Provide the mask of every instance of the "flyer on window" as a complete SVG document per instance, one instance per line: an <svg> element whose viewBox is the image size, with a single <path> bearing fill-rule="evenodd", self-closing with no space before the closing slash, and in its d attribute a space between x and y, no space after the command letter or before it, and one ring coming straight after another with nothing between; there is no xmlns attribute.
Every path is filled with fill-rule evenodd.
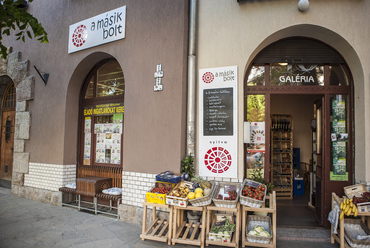
<svg viewBox="0 0 370 248"><path fill-rule="evenodd" d="M88 146L90 147L91 143L91 133L85 133L85 147Z"/></svg>
<svg viewBox="0 0 370 248"><path fill-rule="evenodd" d="M123 123L123 114L114 114L113 117L113 124L116 124Z"/></svg>
<svg viewBox="0 0 370 248"><path fill-rule="evenodd" d="M113 133L121 134L122 132L122 124L113 124Z"/></svg>
<svg viewBox="0 0 370 248"><path fill-rule="evenodd" d="M100 152L98 153L97 151L96 156L96 163L105 163L105 151L104 149L104 153Z"/></svg>
<svg viewBox="0 0 370 248"><path fill-rule="evenodd" d="M120 164L120 153L112 153L111 156L111 163L114 164Z"/></svg>
<svg viewBox="0 0 370 248"><path fill-rule="evenodd" d="M94 132L95 134L102 133L103 133L102 128L102 124L95 124L94 127Z"/></svg>
<svg viewBox="0 0 370 248"><path fill-rule="evenodd" d="M87 133L91 133L91 117L85 117L85 121L84 132Z"/></svg>

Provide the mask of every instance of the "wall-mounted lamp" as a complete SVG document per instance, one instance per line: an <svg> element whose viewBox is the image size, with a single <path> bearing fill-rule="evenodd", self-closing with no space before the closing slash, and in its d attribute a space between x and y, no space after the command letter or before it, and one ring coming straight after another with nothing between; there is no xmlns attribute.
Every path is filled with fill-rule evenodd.
<svg viewBox="0 0 370 248"><path fill-rule="evenodd" d="M308 9L309 5L309 1L307 0L299 0L298 5L298 9L303 12L304 11L306 11Z"/></svg>
<svg viewBox="0 0 370 248"><path fill-rule="evenodd" d="M35 69L45 84L46 87L46 85L49 77L49 73L40 72L36 67L35 65L34 67Z"/></svg>

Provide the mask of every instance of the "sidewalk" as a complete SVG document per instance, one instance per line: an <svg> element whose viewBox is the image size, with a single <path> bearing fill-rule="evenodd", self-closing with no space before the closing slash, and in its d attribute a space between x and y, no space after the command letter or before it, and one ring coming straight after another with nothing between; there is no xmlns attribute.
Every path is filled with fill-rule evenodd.
<svg viewBox="0 0 370 248"><path fill-rule="evenodd" d="M54 248L64 247L85 248L102 247L107 248L112 247L129 248L172 247L181 248L194 246L177 244L174 246L169 246L164 243L146 240L142 241L139 236L141 233L141 226L118 221L113 218L81 212L70 208L56 206L13 196L10 189L0 188L0 248L27 248L31 247L40 248ZM292 228L278 228L277 233L277 247L288 248L298 247L313 248L339 248L338 244L334 245L330 243L330 231L319 228L314 229ZM221 246L208 246L212 248Z"/></svg>

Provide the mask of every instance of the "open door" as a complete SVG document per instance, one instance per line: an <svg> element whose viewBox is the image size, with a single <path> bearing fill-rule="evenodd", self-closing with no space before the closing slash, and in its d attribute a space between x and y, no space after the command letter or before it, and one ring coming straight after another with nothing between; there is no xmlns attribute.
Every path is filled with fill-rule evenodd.
<svg viewBox="0 0 370 248"><path fill-rule="evenodd" d="M314 159L313 164L313 170L315 181L314 179L315 196L314 194L315 200L315 216L319 224L319 225L323 225L323 204L324 198L323 200L324 184L324 172L323 168L324 162L323 158L324 152L323 140L324 134L323 135L324 129L324 122L325 124L324 117L324 97L314 103L315 105L316 127L315 131L316 135L314 142L315 150L313 155Z"/></svg>

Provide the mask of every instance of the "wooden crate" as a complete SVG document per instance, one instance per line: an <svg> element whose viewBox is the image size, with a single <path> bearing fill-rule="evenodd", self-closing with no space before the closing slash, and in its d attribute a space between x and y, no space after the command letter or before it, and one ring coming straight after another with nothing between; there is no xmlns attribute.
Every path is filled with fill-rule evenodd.
<svg viewBox="0 0 370 248"><path fill-rule="evenodd" d="M76 194L84 195L93 197L98 193L102 193L102 190L107 189L112 187L112 178L104 177L92 176L88 176L90 177L78 178L77 177L76 184Z"/></svg>
<svg viewBox="0 0 370 248"><path fill-rule="evenodd" d="M362 184L353 185L345 187L344 188L344 192L349 199L351 199L354 197L352 196L361 197L363 192L368 192L367 188L366 188L365 184L362 183Z"/></svg>

